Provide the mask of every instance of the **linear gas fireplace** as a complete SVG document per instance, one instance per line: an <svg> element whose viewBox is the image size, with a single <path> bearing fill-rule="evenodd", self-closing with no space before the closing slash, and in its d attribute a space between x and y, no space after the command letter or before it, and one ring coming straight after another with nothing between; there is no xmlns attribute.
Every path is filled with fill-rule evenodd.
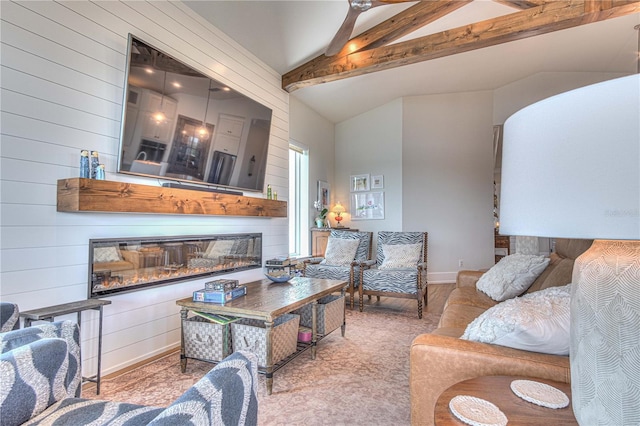
<svg viewBox="0 0 640 426"><path fill-rule="evenodd" d="M262 267L262 233L249 234L231 234L194 236L138 238L92 239L89 244L89 286L88 297L92 298L134 291L186 281L191 279Z"/></svg>

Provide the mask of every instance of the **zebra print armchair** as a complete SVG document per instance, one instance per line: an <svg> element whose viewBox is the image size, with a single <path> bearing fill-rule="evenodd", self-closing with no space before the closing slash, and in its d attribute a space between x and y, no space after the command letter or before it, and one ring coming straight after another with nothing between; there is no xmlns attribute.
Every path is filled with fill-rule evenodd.
<svg viewBox="0 0 640 426"><path fill-rule="evenodd" d="M364 262L360 266L359 309L363 311L363 296L381 296L416 299L418 306L418 317L422 319L423 303L427 305L427 276L428 232L400 232L380 231L378 234L376 259Z"/></svg>
<svg viewBox="0 0 640 426"><path fill-rule="evenodd" d="M347 259L342 259L337 266L326 259L326 257L316 257L304 260L304 266L303 273L305 277L342 280L346 280L349 283L347 291L350 296L350 305L353 310L356 289L359 285L359 264L371 259L372 236L372 232L360 232L335 229L331 231L327 248L332 244L332 239L351 240L360 240L357 247L354 257Z"/></svg>

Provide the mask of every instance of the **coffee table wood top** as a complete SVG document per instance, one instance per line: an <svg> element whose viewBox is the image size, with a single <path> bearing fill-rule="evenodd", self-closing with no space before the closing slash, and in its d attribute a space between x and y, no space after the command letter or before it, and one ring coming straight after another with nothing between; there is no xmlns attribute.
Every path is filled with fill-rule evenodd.
<svg viewBox="0 0 640 426"><path fill-rule="evenodd" d="M176 304L189 310L258 319L272 322L276 317L301 307L317 299L343 289L347 286L347 281L321 279L301 277L296 277L284 283L275 283L266 278L261 280L248 283L243 285L247 287L247 294L222 305L214 303L194 302L192 297L178 300Z"/></svg>
<svg viewBox="0 0 640 426"><path fill-rule="evenodd" d="M510 387L511 381L520 379L536 381L550 385L562 391L571 399L571 384L536 378L512 376L483 376L457 383L446 390L439 396L435 409L434 418L436 426L453 425L466 425L454 416L449 409L449 403L452 398L459 395L469 395L489 401L498 407L507 416L508 424L519 425L578 425L574 416L571 402L568 407L558 409L546 408L526 401L514 394Z"/></svg>

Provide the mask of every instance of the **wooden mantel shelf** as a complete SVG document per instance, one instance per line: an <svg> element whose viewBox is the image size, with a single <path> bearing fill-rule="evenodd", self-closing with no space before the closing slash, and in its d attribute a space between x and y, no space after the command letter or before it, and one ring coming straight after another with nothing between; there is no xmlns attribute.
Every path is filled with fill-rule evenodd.
<svg viewBox="0 0 640 426"><path fill-rule="evenodd" d="M57 188L57 212L109 212L134 213L244 216L267 217L287 217L287 202L267 199L183 189L161 187L112 181L86 179L85 178L58 179Z"/></svg>

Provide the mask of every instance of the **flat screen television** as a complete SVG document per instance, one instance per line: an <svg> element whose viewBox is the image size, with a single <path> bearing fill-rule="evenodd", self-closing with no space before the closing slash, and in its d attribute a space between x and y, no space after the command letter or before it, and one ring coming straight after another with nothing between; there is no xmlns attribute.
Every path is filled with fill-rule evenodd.
<svg viewBox="0 0 640 426"><path fill-rule="evenodd" d="M128 43L123 115L117 172L176 182L197 184L214 188L233 188L245 191L263 191L272 116L272 109L203 74L129 33Z"/></svg>

